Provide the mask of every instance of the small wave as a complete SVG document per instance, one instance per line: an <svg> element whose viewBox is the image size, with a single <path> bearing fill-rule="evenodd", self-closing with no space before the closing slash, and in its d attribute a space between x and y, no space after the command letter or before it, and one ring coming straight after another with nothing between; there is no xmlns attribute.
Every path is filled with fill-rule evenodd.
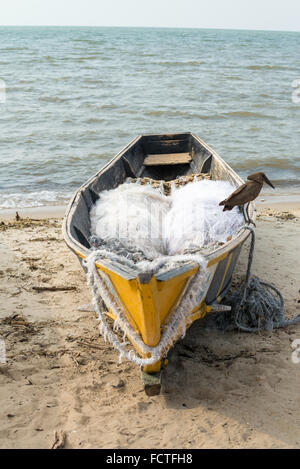
<svg viewBox="0 0 300 469"><path fill-rule="evenodd" d="M173 115L177 115L177 113L176 112L168 111L159 110L157 111L149 111L145 112L145 115L150 116L156 116L169 115L169 116Z"/></svg>
<svg viewBox="0 0 300 469"><path fill-rule="evenodd" d="M101 62L106 61L110 61L111 59L110 57L106 56L99 55L93 56L87 56L89 55L82 57L78 57L74 58L74 62L77 63L85 63L89 61L92 61L101 60Z"/></svg>
<svg viewBox="0 0 300 469"><path fill-rule="evenodd" d="M291 192L297 190L295 189L299 189L300 185L299 180L293 179L294 178L280 179L272 178L272 182L274 185L274 186L282 188L289 189Z"/></svg>
<svg viewBox="0 0 300 469"><path fill-rule="evenodd" d="M99 109L103 110L108 109L106 110L117 109L120 107L118 105L112 104L105 104L100 106L99 105Z"/></svg>
<svg viewBox="0 0 300 469"><path fill-rule="evenodd" d="M8 47L1 49L1 52L5 52L8 51L6 52L22 51L28 51L31 49L24 47L26 48L22 47Z"/></svg>
<svg viewBox="0 0 300 469"><path fill-rule="evenodd" d="M250 127L249 130L251 132L258 132L262 129L259 127Z"/></svg>
<svg viewBox="0 0 300 469"><path fill-rule="evenodd" d="M66 99L63 99L58 97L44 96L40 96L39 99L39 101L53 103L60 103L66 101Z"/></svg>
<svg viewBox="0 0 300 469"><path fill-rule="evenodd" d="M27 87L20 83L20 86L9 86L6 88L6 92L8 93L17 92L32 92L36 90L32 87Z"/></svg>
<svg viewBox="0 0 300 469"><path fill-rule="evenodd" d="M71 198L72 192L65 193L61 193L50 191L38 191L40 192L22 193L0 194L0 209L12 209L36 207L41 207L47 205L57 205L64 204Z"/></svg>
<svg viewBox="0 0 300 469"><path fill-rule="evenodd" d="M254 118L267 118L272 119L277 117L275 116L267 115L255 112L245 111L234 111L225 113L215 114L201 114L187 111L183 111L159 110L155 110L151 111L146 111L145 114L147 116L153 116L160 117L158 116L174 117L185 117L201 119L206 120L214 120L225 119L229 117L236 117L245 118L249 117Z"/></svg>
<svg viewBox="0 0 300 469"><path fill-rule="evenodd" d="M300 171L300 164L294 160L290 160L286 158L277 158L272 157L268 158L263 158L265 159L257 158L250 158L246 160L240 160L236 163L235 163L234 167L239 170L244 170L254 168L259 168L263 171L263 168L277 168L287 170Z"/></svg>
<svg viewBox="0 0 300 469"><path fill-rule="evenodd" d="M55 96L49 96L43 95L38 98L39 100L39 101L51 103L62 103L72 101L81 100L81 96L77 96L65 97L66 98Z"/></svg>
<svg viewBox="0 0 300 469"><path fill-rule="evenodd" d="M232 80L241 81L242 79L241 77L237 76L225 76L227 77L223 77L227 80Z"/></svg>
<svg viewBox="0 0 300 469"><path fill-rule="evenodd" d="M73 42L85 43L90 44L98 45L102 42L100 41L93 40L87 39L74 39Z"/></svg>
<svg viewBox="0 0 300 469"><path fill-rule="evenodd" d="M247 117L262 118L274 119L278 118L274 115L269 115L255 112L247 111L233 111L231 112L223 113L224 116L239 117Z"/></svg>
<svg viewBox="0 0 300 469"><path fill-rule="evenodd" d="M145 114L147 116L151 116L158 117L162 116L169 117L188 117L193 118L195 117L203 119L210 118L210 116L205 116L197 114L187 111L183 111L173 110L175 111L169 110L154 110L152 111L146 111Z"/></svg>
<svg viewBox="0 0 300 469"><path fill-rule="evenodd" d="M100 79L84 79L84 83L91 84L104 84L104 81Z"/></svg>
<svg viewBox="0 0 300 469"><path fill-rule="evenodd" d="M154 63L158 65L169 66L175 66L173 67L182 66L197 66L201 65L205 63L204 61L162 61Z"/></svg>
<svg viewBox="0 0 300 469"><path fill-rule="evenodd" d="M96 123L100 123L105 122L105 119L99 118L89 118L89 119L85 121L89 124Z"/></svg>
<svg viewBox="0 0 300 469"><path fill-rule="evenodd" d="M20 84L24 84L33 83L37 80L31 79L20 79L18 83Z"/></svg>
<svg viewBox="0 0 300 469"><path fill-rule="evenodd" d="M174 111L170 110L155 110L151 111L146 111L144 115L152 117L150 116L158 117L162 116L169 117L185 117L205 119L216 119L221 117L223 116L211 115L202 115L187 111L182 111L176 110Z"/></svg>
<svg viewBox="0 0 300 469"><path fill-rule="evenodd" d="M90 55L92 56L87 55L86 56L76 57L75 61L79 61L80 63L80 61L93 60L101 59L101 61L103 57L100 55Z"/></svg>
<svg viewBox="0 0 300 469"><path fill-rule="evenodd" d="M266 93L260 93L258 96L260 97L272 99L274 96L272 96Z"/></svg>
<svg viewBox="0 0 300 469"><path fill-rule="evenodd" d="M259 108L264 109L269 108L273 108L276 106L271 102L261 101L263 102L258 103L254 103L252 104L254 108L258 108L259 110Z"/></svg>
<svg viewBox="0 0 300 469"><path fill-rule="evenodd" d="M244 67L249 70L288 70L288 68L283 66L275 65L251 65Z"/></svg>

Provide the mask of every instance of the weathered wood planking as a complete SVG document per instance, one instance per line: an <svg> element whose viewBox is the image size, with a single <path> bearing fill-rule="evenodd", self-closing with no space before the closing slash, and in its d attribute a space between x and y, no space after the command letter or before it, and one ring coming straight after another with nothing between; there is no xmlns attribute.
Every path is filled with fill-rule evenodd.
<svg viewBox="0 0 300 469"><path fill-rule="evenodd" d="M171 135L173 134L165 136L143 136L142 140L142 144L145 154L159 154L178 153L189 152L191 147L191 135L185 134L181 134L175 135Z"/></svg>
<svg viewBox="0 0 300 469"><path fill-rule="evenodd" d="M190 162L192 158L191 157L189 153L185 152L186 153L180 153L158 154L152 154L147 156L144 161L144 165L147 166L154 166L169 165L186 164Z"/></svg>

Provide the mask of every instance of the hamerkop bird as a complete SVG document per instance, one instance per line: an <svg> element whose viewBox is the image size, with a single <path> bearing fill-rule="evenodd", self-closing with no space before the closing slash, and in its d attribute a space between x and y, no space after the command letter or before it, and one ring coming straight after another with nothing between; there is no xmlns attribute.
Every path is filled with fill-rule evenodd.
<svg viewBox="0 0 300 469"><path fill-rule="evenodd" d="M254 200L259 194L263 186L264 181L274 189L274 187L267 177L263 172L258 172L253 174L252 174L247 177L248 181L244 184L240 186L226 199L222 201L219 205L224 205L223 211L230 210L236 206L241 206L247 203L248 204L246 209L247 219L245 215L246 222L248 223L252 222L254 224L250 219L248 211L249 206L250 202Z"/></svg>

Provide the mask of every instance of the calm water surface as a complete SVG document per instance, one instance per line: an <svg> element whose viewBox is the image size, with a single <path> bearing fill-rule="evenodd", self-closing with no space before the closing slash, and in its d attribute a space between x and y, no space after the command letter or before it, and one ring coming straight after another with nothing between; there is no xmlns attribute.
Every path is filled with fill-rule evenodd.
<svg viewBox="0 0 300 469"><path fill-rule="evenodd" d="M180 29L125 28L83 28L1 27L0 32L0 77L6 84L6 103L0 93L0 162L0 208L50 205L64 203L74 190L133 138L142 133L165 133L192 131L206 141L236 170L244 177L251 172L264 170L277 187L277 193L300 193L300 101L291 83L300 78L300 33Z"/></svg>

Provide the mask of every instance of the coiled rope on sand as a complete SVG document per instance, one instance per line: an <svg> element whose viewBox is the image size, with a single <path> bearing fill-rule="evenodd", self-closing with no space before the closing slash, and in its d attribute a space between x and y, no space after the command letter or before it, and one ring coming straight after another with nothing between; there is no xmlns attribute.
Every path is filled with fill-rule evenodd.
<svg viewBox="0 0 300 469"><path fill-rule="evenodd" d="M300 322L300 314L291 320L286 319L284 311L284 301L281 293L276 287L266 282L262 281L257 277L250 278L252 262L254 253L255 239L255 234L254 229L250 226L244 226L251 232L251 244L249 252L247 270L245 282L241 289L233 294L231 299L233 315L235 326L240 330L247 332L257 332L262 329L271 331L275 328L280 328L296 324Z"/></svg>

